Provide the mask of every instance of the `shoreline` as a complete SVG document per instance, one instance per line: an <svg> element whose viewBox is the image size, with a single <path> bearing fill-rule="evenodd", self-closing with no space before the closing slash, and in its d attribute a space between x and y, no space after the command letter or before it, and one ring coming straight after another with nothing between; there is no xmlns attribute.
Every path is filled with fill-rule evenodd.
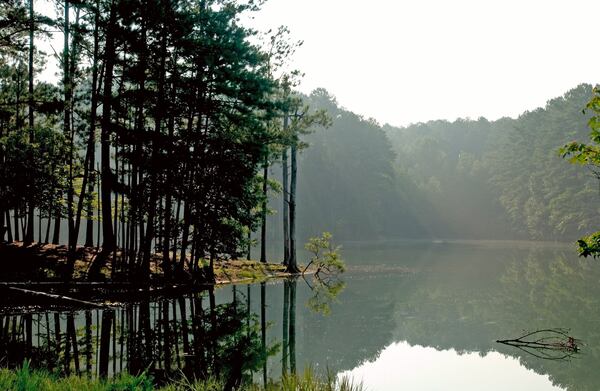
<svg viewBox="0 0 600 391"><path fill-rule="evenodd" d="M225 260L214 263L215 283L194 281L190 278L183 281L165 280L158 266L159 257L153 257L151 264L151 275L149 280L144 282L128 281L120 278L110 279L111 259L103 271L104 280L98 281L87 281L84 277L91 260L101 249L79 246L77 250L76 273L77 277L67 282L59 278L61 268L66 264L66 246L62 245L34 244L24 247L22 242L10 243L0 243L0 257L8 271L0 284L1 299L0 307L33 307L47 305L55 305L69 307L78 302L83 306L108 305L118 305L153 297L178 295L238 284L254 284L271 280L292 278L315 273L310 269L303 273L292 274L285 271L285 266L279 263L262 263L252 260Z"/></svg>

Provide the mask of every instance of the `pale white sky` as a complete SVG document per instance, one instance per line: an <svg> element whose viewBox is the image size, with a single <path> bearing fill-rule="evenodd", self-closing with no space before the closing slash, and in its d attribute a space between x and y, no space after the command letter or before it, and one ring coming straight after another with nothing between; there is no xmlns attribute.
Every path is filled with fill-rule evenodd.
<svg viewBox="0 0 600 391"><path fill-rule="evenodd" d="M503 116L517 116L524 111L534 109L583 82L594 84L600 82L600 51L595 48L600 2L592 0L344 0L269 0L250 23L256 28L265 31L285 24L290 28L293 38L305 41L292 60L294 66L306 74L300 89L307 93L318 87L323 87L336 96L341 105L366 117L373 117L381 123L400 125L435 119L478 118L496 119ZM47 8L47 0L36 0L36 7ZM56 71L48 69L46 75Z"/></svg>
<svg viewBox="0 0 600 391"><path fill-rule="evenodd" d="M276 27L284 23L290 28L294 37L305 41L293 61L306 75L300 89L307 93L317 87L323 87L336 96L340 104L351 110L384 123L400 125L433 119L453 119L463 117L495 119L504 116L516 116L526 110L532 110L583 82L596 83L600 81L600 51L595 48L600 10L600 2L589 0L372 0L268 0L263 9L254 19L255 27Z"/></svg>

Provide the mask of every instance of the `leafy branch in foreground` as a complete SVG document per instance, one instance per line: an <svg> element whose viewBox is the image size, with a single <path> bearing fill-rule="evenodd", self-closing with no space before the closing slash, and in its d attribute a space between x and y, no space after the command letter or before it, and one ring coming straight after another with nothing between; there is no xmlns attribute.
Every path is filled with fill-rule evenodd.
<svg viewBox="0 0 600 391"><path fill-rule="evenodd" d="M589 167L597 179L600 181L600 89L597 85L593 90L593 96L587 104L583 112L590 110L593 114L588 121L588 126L590 129L590 137L591 144L582 143L574 141L563 146L559 151L563 158L568 158L569 163L583 165ZM595 258L600 257L600 231L581 238L577 242L579 255L585 257L591 256Z"/></svg>

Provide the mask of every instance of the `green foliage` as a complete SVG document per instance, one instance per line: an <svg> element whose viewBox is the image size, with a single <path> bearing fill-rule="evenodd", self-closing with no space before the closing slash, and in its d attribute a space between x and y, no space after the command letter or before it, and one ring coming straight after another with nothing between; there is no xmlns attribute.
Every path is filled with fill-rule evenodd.
<svg viewBox="0 0 600 391"><path fill-rule="evenodd" d="M585 257L591 256L595 258L600 257L600 232L596 232L592 234L581 238L577 242L579 255Z"/></svg>
<svg viewBox="0 0 600 391"><path fill-rule="evenodd" d="M590 130L589 139L593 143L597 145L592 145L573 141L560 148L560 153L564 159L568 157L571 163L583 165L600 166L600 138L600 87L596 87L592 90L593 96L586 105L586 109L592 112L593 114L588 121L588 126Z"/></svg>
<svg viewBox="0 0 600 391"><path fill-rule="evenodd" d="M24 361L22 366L16 370L0 369L0 389L4 390L25 391L59 391L63 390L82 391L150 391L156 389L151 378L144 374L133 376L126 374L122 374L109 380L93 379L86 377L73 376L65 377L59 377L42 370L31 370L30 366L28 361Z"/></svg>
<svg viewBox="0 0 600 391"><path fill-rule="evenodd" d="M564 159L568 157L570 163L591 167L597 179L600 180L600 171L597 170L600 165L600 89L597 85L592 91L593 95L586 105L586 109L592 112L592 116L588 119L588 126L590 130L589 138L592 144L581 143L574 141L565 145L560 149L560 153ZM600 232L597 232L583 237L577 241L579 255L585 257L591 256L595 258L600 257Z"/></svg>
<svg viewBox="0 0 600 391"><path fill-rule="evenodd" d="M312 368L308 367L302 374L298 375L294 374L286 375L282 378L280 383L276 383L268 386L266 390L299 391L359 391L364 389L362 383L354 383L354 380L346 377L337 378L332 374L329 371L325 377L317 376Z"/></svg>
<svg viewBox="0 0 600 391"><path fill-rule="evenodd" d="M227 383L223 380L214 378L203 379L189 379L184 376L179 379L173 379L168 384L161 386L155 385L152 378L144 374L133 376L126 374L122 374L117 377L104 380L85 377L72 376L61 378L39 370L31 370L26 360L22 367L16 370L0 369L0 389L4 390L25 391L60 391L65 390L80 391L222 391ZM337 378L329 373L325 376L316 375L313 370L309 368L300 375L287 375L277 382L271 382L265 387L249 382L244 383L234 389L242 391L360 391L364 388L361 383L356 383L350 378Z"/></svg>
<svg viewBox="0 0 600 391"><path fill-rule="evenodd" d="M321 273L331 274L340 273L345 271L345 264L341 258L340 249L341 251L341 246L334 246L331 241L332 237L331 233L327 232L324 232L321 237L311 237L305 245L305 249L312 254L311 258L304 271L310 266L313 265L316 269L315 274L317 277Z"/></svg>

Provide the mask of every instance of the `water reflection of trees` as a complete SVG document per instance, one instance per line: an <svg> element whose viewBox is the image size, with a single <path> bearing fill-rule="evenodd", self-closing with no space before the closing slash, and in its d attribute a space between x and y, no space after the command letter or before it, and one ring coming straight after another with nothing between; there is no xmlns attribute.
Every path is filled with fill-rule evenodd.
<svg viewBox="0 0 600 391"><path fill-rule="evenodd" d="M328 313L329 308L343 288L343 283L309 278L305 287L304 280L295 278L276 283L226 287L219 290L219 294L209 291L150 301L144 301L115 308L72 311L4 314L0 315L0 366L19 367L25 359L31 360L31 367L45 368L59 375L76 374L94 377L109 377L124 371L134 374L149 372L159 383L183 375L190 379L223 378L228 389L233 389L243 382L253 380L267 384L270 376L278 377L280 373L269 373L267 357L275 357L269 366L277 370L281 361L281 375L297 372L297 337L297 314L300 309L305 317L306 308L297 304L298 283L303 289L302 303L306 302L311 312ZM274 320L282 325L282 332L271 327ZM278 309L275 315L274 308L283 308L283 315Z"/></svg>
<svg viewBox="0 0 600 391"><path fill-rule="evenodd" d="M174 298L166 298L153 302L146 301L114 309L70 312L11 314L0 315L0 357L2 366L15 367L21 365L24 359L29 359L33 367L46 368L53 372L63 374L85 374L89 376L111 376L122 371L137 374L148 370L159 382L183 373L190 378L205 379L209 377L225 378L227 389L233 389L264 366L267 356L275 354L276 346L266 346L263 336L266 324L249 311L250 295L243 301L235 293L232 302L217 304L213 290Z"/></svg>
<svg viewBox="0 0 600 391"><path fill-rule="evenodd" d="M432 346L438 349L454 349L458 352L478 352L482 355L494 350L518 358L522 365L541 374L548 374L553 384L572 390L596 390L600 380L600 372L592 370L594 363L600 359L599 341L600 269L596 261L578 258L568 250L539 248L526 251L520 251L512 257L503 255L497 259L484 259L472 265L468 260L453 260L445 263L439 262L434 266L443 268L441 272L419 275L396 293L396 315L398 323L395 340L405 340L414 345ZM582 340L585 345L576 359L570 361L541 359L521 350L516 346L501 345L494 343L499 337L524 335L524 330L541 330L550 327L564 327L572 329L568 334Z"/></svg>

